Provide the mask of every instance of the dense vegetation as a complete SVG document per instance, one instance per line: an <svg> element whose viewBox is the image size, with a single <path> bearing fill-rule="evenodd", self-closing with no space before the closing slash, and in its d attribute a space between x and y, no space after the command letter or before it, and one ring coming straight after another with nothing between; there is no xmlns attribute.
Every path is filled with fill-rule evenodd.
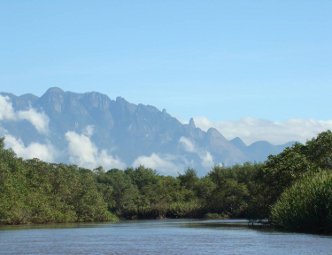
<svg viewBox="0 0 332 255"><path fill-rule="evenodd" d="M315 174L310 174L299 181L292 186L283 193L277 203L272 207L272 217L275 223L287 229L301 231L328 233L332 233L332 171L322 171Z"/></svg>
<svg viewBox="0 0 332 255"><path fill-rule="evenodd" d="M205 177L198 177L194 169L189 169L177 177L161 176L154 170L143 167L129 168L125 170L113 169L106 171L100 167L92 171L71 165L46 163L37 159L25 160L19 158L10 150L4 149L4 141L0 139L0 224L105 221L114 220L118 217L130 219L137 218L220 217L246 218L257 219L268 218L277 226L295 231L332 232L332 131L325 131L303 145L297 143L275 156L271 156L262 164L254 164L248 163L227 168L216 166Z"/></svg>

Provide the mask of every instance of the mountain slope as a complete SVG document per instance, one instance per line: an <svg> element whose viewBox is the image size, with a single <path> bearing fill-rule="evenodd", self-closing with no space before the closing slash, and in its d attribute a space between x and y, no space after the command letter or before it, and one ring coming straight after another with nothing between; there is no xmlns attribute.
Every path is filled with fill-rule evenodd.
<svg viewBox="0 0 332 255"><path fill-rule="evenodd" d="M44 148L44 155L51 154L49 158L55 161L67 162L87 167L95 167L101 165L107 168L143 165L154 168L165 174L176 174L188 167L196 168L200 174L204 174L216 164L230 165L247 161L263 161L269 153L279 153L285 146L274 146L266 142L246 146L239 138L229 141L216 130L212 128L205 132L195 126L194 120L190 120L189 124L183 124L169 114L165 110L161 111L152 106L140 104L133 104L120 97L113 101L105 95L95 92L81 94L63 91L59 88L50 88L41 98L30 94L20 96L4 93L0 94L5 98L4 104L12 105L11 114L12 118L0 118L0 132L11 139L10 145L15 146L20 149L23 156L28 157L40 144L39 151L41 155Z"/></svg>

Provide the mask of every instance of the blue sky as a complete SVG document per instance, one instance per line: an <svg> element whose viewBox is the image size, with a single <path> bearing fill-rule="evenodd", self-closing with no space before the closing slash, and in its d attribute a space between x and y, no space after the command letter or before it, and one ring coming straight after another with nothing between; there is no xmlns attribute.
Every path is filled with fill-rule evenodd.
<svg viewBox="0 0 332 255"><path fill-rule="evenodd" d="M245 117L275 121L285 121L292 119L330 120L332 104L332 1L326 0L311 1L305 0L236 0L232 1L212 0L142 0L132 1L120 0L98 1L27 1L19 0L13 1L1 0L0 6L0 90L20 95L29 92L41 96L51 85L75 92L97 91L107 94L111 99L121 96L132 102L154 105L185 121L192 117L203 116L212 121L235 121Z"/></svg>

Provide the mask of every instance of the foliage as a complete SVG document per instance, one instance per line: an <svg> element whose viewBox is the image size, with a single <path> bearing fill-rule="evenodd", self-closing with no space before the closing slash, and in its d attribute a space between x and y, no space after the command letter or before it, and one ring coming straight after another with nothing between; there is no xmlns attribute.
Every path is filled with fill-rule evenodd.
<svg viewBox="0 0 332 255"><path fill-rule="evenodd" d="M309 160L313 162L317 167L324 169L332 169L332 132L329 130L319 134L317 137L307 142L305 147L304 152Z"/></svg>
<svg viewBox="0 0 332 255"><path fill-rule="evenodd" d="M256 180L257 182L258 194L264 194L264 196L257 196L258 202L262 207L260 211L261 213L260 218L268 217L270 214L270 209L272 205L276 202L284 190L292 185L296 180L300 179L304 175L314 169L312 162L309 161L306 156L299 151L303 145L295 144L294 146L287 148L279 154L274 156L269 156L263 167L257 176Z"/></svg>
<svg viewBox="0 0 332 255"><path fill-rule="evenodd" d="M302 231L322 231L331 232L331 204L332 132L327 130L305 144L295 144L277 155L271 156L262 164L247 163L230 167L215 166L206 176L199 177L194 169L188 169L177 177L159 175L155 170L143 167L123 169L111 169L107 171L100 167L92 171L71 165L46 163L36 159L26 160L16 157L13 151L4 149L4 141L0 138L0 224L44 223L51 222L78 222L114 220L118 217L129 219L143 218L220 217L261 219L266 218L271 219L281 227Z"/></svg>
<svg viewBox="0 0 332 255"><path fill-rule="evenodd" d="M277 203L272 207L272 219L275 224L286 229L290 230L310 232L331 233L332 231L332 171L322 171L317 173L308 175L294 184L292 187L284 191Z"/></svg>
<svg viewBox="0 0 332 255"><path fill-rule="evenodd" d="M29 160L24 160L17 158L13 152L9 150L5 150L2 142L0 150L0 224L16 224L37 223L60 222L78 222L114 220L116 217L109 212L101 194L98 191L94 176L91 171L72 166L60 164L48 164L37 159Z"/></svg>

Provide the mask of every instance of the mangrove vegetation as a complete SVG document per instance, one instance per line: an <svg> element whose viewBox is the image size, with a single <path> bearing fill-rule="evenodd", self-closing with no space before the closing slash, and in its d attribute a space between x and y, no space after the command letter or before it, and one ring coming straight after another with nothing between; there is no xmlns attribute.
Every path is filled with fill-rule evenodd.
<svg viewBox="0 0 332 255"><path fill-rule="evenodd" d="M155 170L142 166L135 168L105 170L101 167L91 170L72 165L48 163L35 159L27 160L17 157L13 151L4 147L4 139L0 139L0 224L55 223L76 222L111 221L116 219L177 218L185 217L196 218L232 218L267 219L276 227L293 231L324 233L332 233L332 131L326 131L304 144L297 143L277 155L271 156L263 163L247 163L230 167L215 166L206 176L199 177L194 169L189 169L175 177L159 175Z"/></svg>

